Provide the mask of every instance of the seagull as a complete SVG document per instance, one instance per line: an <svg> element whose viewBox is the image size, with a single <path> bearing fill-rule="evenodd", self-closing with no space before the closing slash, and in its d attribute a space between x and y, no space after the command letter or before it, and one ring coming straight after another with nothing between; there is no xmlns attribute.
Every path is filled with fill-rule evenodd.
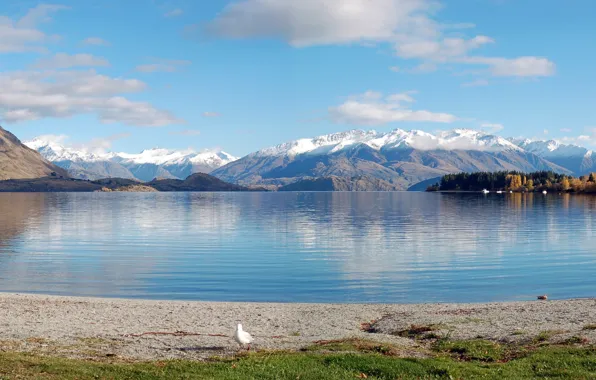
<svg viewBox="0 0 596 380"><path fill-rule="evenodd" d="M253 341L254 340L252 336L247 332L243 330L242 324L238 324L235 331L234 335L234 339L240 346L244 346L245 344L249 345L247 350L250 350L250 345Z"/></svg>

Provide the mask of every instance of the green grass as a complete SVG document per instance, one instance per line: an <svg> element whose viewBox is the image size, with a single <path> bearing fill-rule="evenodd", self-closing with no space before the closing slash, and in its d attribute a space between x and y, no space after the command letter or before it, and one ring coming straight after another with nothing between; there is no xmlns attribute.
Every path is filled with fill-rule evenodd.
<svg viewBox="0 0 596 380"><path fill-rule="evenodd" d="M557 335L565 333L565 331L559 330L548 330L540 332L535 338L534 336L534 343L548 342L551 338Z"/></svg>
<svg viewBox="0 0 596 380"><path fill-rule="evenodd" d="M586 379L596 379L596 351L595 347L557 346L546 346L527 349L483 341L452 342L444 340L434 344L432 356L428 358L401 358L392 355L400 349L377 343L357 340L322 342L313 349L302 352L266 352L245 354L235 358L214 360L207 362L175 361L162 361L143 363L132 363L116 362L108 363L54 358L36 355L0 352L0 379L7 379L165 379L272 379L327 379L331 380L364 378L371 379L525 379L533 378ZM331 352L330 348L335 348L339 352ZM346 349L353 352L340 352Z"/></svg>

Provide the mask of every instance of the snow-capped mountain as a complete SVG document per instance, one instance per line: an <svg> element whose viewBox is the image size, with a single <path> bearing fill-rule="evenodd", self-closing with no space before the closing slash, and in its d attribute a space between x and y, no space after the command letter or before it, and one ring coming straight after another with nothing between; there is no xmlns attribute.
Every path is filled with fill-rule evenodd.
<svg viewBox="0 0 596 380"><path fill-rule="evenodd" d="M413 184L449 173L459 172L511 170L527 171L550 170L571 174L571 171L540 156L505 138L470 129L457 129L433 134L417 130L408 131L397 129L386 132L355 130L293 141L260 150L215 170L211 174L229 182L242 184L285 185L306 178L335 176L340 177L350 177L369 176L388 182L396 187L405 189Z"/></svg>
<svg viewBox="0 0 596 380"><path fill-rule="evenodd" d="M371 131L356 130L320 136L312 139L301 139L264 149L254 153L255 156L276 156L283 155L294 156L302 154L311 154L315 155L335 153L357 145L365 145L375 150L390 149L446 150L466 150L489 151L495 152L508 150L521 151L520 147L508 140L499 136L491 135L478 131L467 129L457 129L433 134L418 130L406 131L398 129L386 133Z"/></svg>
<svg viewBox="0 0 596 380"><path fill-rule="evenodd" d="M35 139L23 142L30 148L36 150L45 158L50 161L100 161L106 159L104 157L87 152L83 150L77 150L72 148L68 148L55 141L50 140L46 140L42 138L35 138Z"/></svg>
<svg viewBox="0 0 596 380"><path fill-rule="evenodd" d="M37 138L23 143L32 149L36 150L46 159L68 170L71 175L78 178L93 179L112 177L137 179L141 181L150 181L155 178L176 178L183 179L196 172L208 173L237 159L237 158L223 151L211 151L197 152L193 150L172 150L157 148L145 150L137 154L121 153L93 153L86 150L67 146L55 141L41 138Z"/></svg>
<svg viewBox="0 0 596 380"><path fill-rule="evenodd" d="M572 144L565 144L555 140L541 140L519 139L510 139L508 140L517 145L521 148L538 156L546 159L556 164L564 167L570 170L576 175L584 175L596 171L596 152L580 146Z"/></svg>
<svg viewBox="0 0 596 380"><path fill-rule="evenodd" d="M571 144L564 144L555 140L541 140L519 139L512 138L508 140L527 151L534 153L542 157L582 157L592 155L592 151L580 146Z"/></svg>

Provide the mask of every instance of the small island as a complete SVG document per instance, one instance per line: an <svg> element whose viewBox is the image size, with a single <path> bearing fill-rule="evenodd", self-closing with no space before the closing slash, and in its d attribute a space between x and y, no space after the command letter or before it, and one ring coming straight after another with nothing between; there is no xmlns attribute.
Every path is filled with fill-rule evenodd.
<svg viewBox="0 0 596 380"><path fill-rule="evenodd" d="M489 191L501 191L525 193L526 192L542 192L546 191L576 193L596 194L596 174L592 173L578 177L574 177L549 171L544 171L529 173L524 173L513 171L501 171L497 172L484 172L449 174L442 177L438 183L427 187L426 191L463 192L470 191L474 192L486 190Z"/></svg>

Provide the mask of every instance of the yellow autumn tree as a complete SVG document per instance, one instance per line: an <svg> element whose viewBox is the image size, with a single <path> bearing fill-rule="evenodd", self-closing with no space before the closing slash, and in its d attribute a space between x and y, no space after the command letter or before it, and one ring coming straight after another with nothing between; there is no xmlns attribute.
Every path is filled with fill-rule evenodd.
<svg viewBox="0 0 596 380"><path fill-rule="evenodd" d="M585 186L584 182L582 182L582 180L578 178L574 178L570 181L570 185L574 192L580 192L584 190Z"/></svg>
<svg viewBox="0 0 596 380"><path fill-rule="evenodd" d="M570 183L567 177L563 177L563 178L560 183L563 191L568 191L570 188Z"/></svg>
<svg viewBox="0 0 596 380"><path fill-rule="evenodd" d="M513 175L511 176L510 185L510 189L513 190L517 190L522 187L522 179L521 175Z"/></svg>
<svg viewBox="0 0 596 380"><path fill-rule="evenodd" d="M528 179L526 182L526 189L531 192L534 191L534 183L532 179Z"/></svg>

